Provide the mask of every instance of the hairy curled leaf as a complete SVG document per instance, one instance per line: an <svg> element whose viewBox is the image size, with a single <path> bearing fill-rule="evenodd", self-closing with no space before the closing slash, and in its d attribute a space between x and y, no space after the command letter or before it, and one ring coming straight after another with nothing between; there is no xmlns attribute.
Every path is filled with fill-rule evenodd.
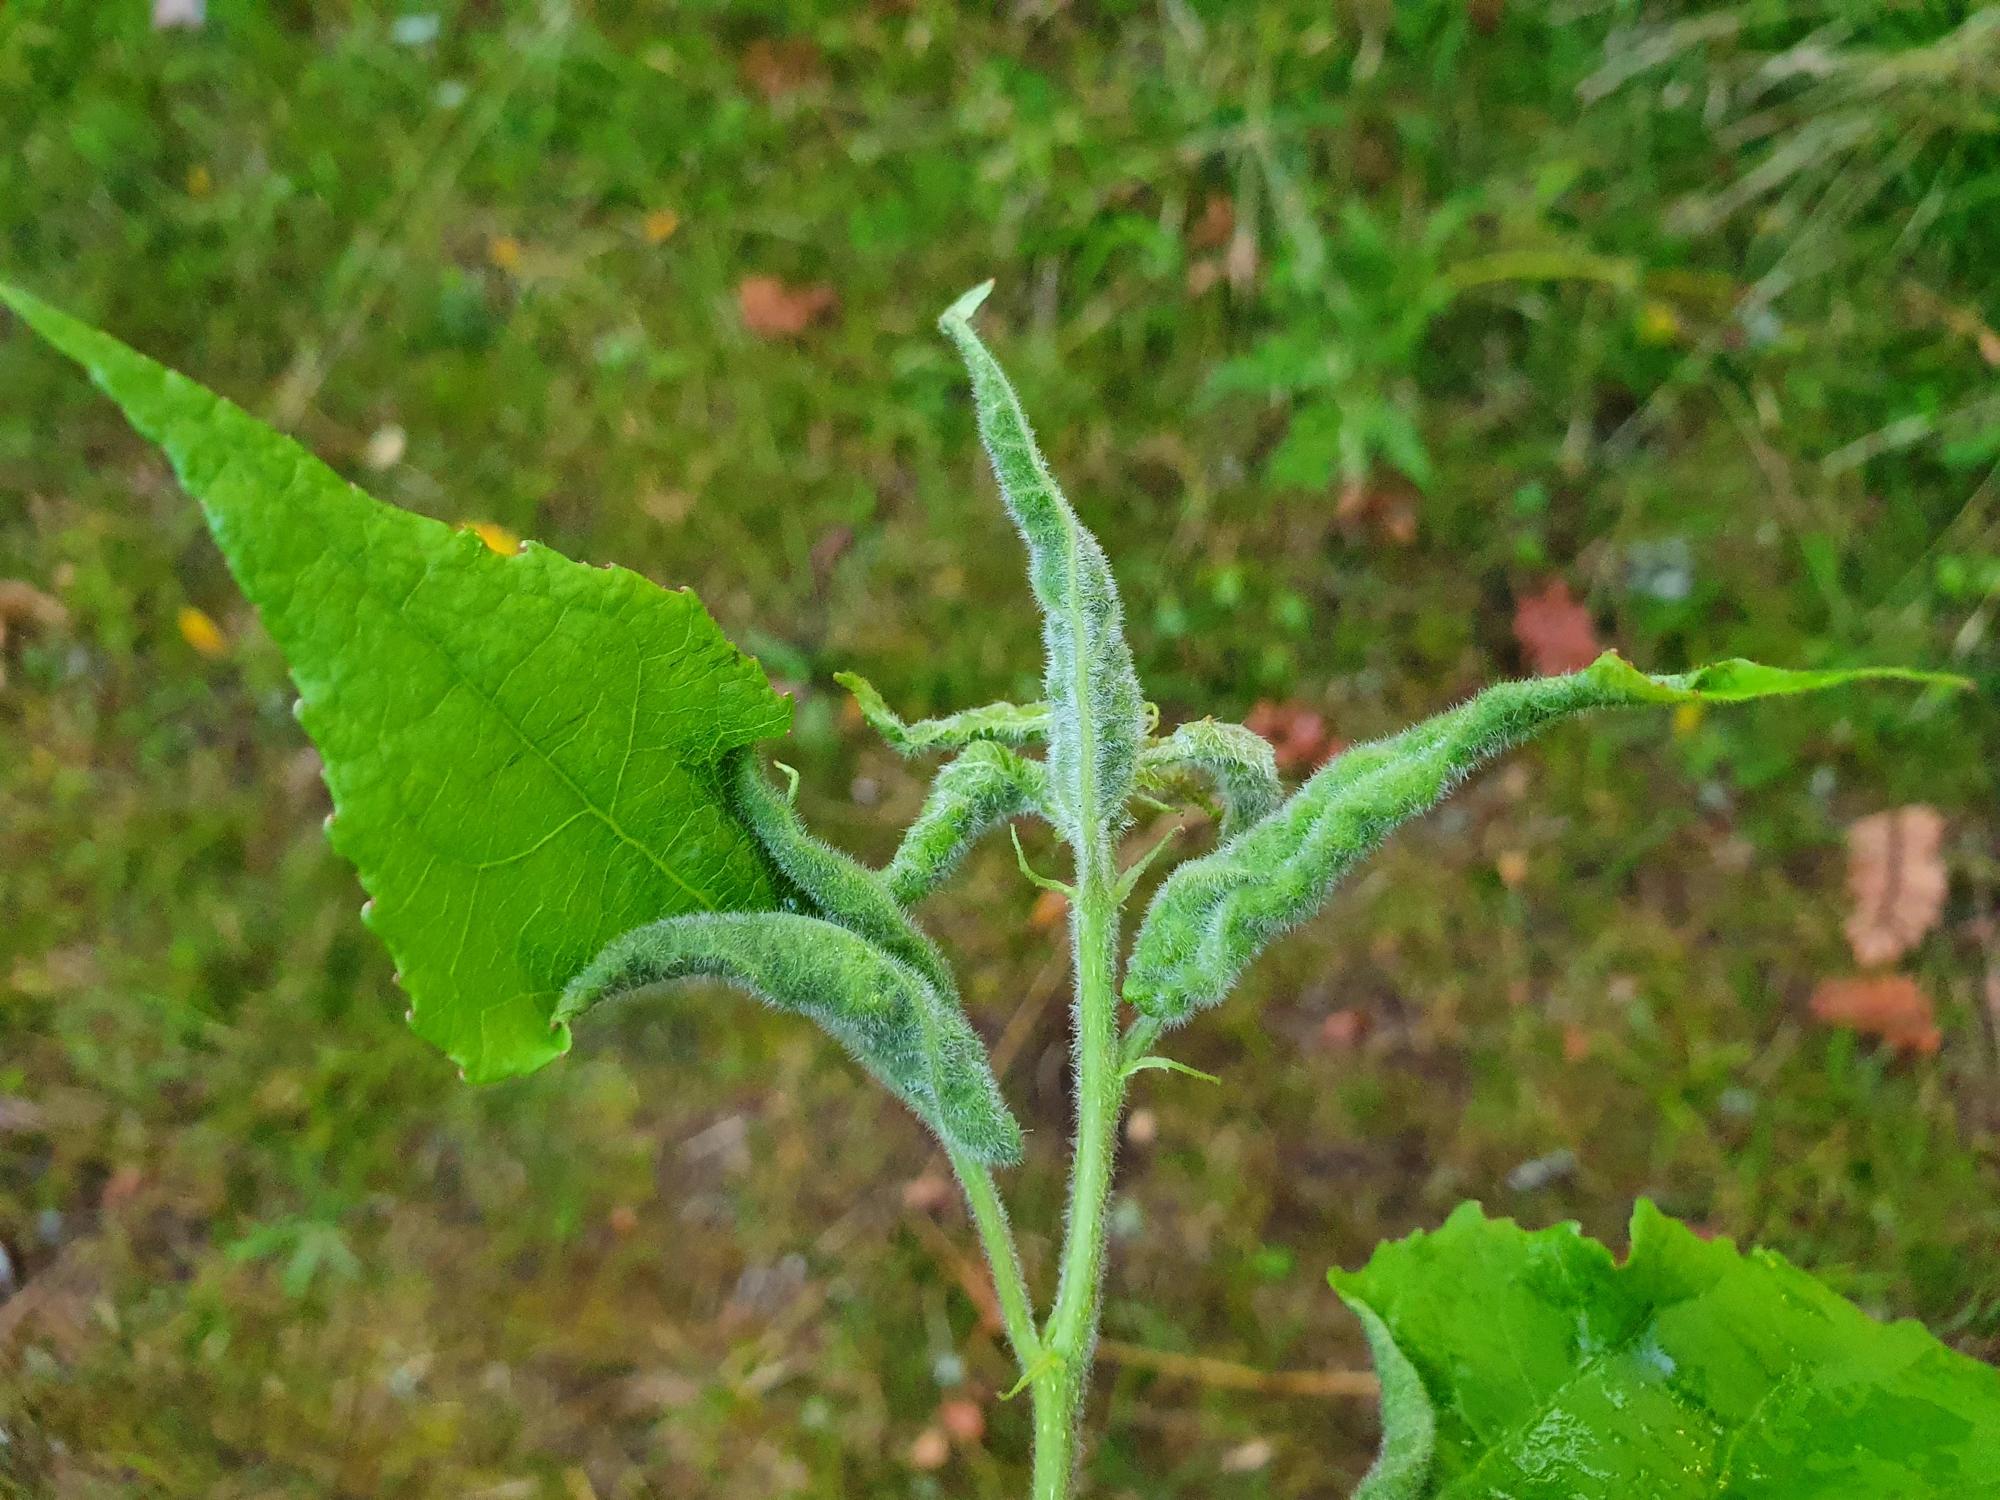
<svg viewBox="0 0 2000 1500"><path fill-rule="evenodd" d="M1343 1294L1343 1299L1360 1320L1382 1387L1382 1444L1376 1460L1354 1491L1352 1500L1422 1500L1435 1449L1436 1415L1417 1369L1397 1345L1386 1324L1367 1303Z"/></svg>
<svg viewBox="0 0 2000 1500"><path fill-rule="evenodd" d="M1016 746L1045 739L1050 719L1047 704L1017 705L1004 701L962 711L942 718L906 723L889 708L877 689L858 673L834 673L834 680L849 691L866 721L899 755L914 756L930 751L957 750L979 742L991 741Z"/></svg>
<svg viewBox="0 0 2000 1500"><path fill-rule="evenodd" d="M957 1002L956 980L933 942L915 926L892 895L883 877L807 833L789 802L769 786L748 750L737 753L728 769L731 798L736 811L783 874L795 884L822 917L857 934L924 977L941 996Z"/></svg>
<svg viewBox="0 0 2000 1500"><path fill-rule="evenodd" d="M1122 634L1121 607L1107 559L1066 501L1042 457L1013 387L968 322L992 287L989 282L963 296L940 319L940 328L957 345L971 376L979 428L1008 509L1029 548L1031 589L1044 612L1050 812L1059 832L1079 853L1100 843L1096 824L1118 821L1133 786L1147 715L1131 654Z"/></svg>
<svg viewBox="0 0 2000 1500"><path fill-rule="evenodd" d="M1275 753L1269 741L1244 726L1207 718L1180 725L1170 736L1141 750L1140 784L1179 772L1190 773L1209 783L1224 806L1220 834L1225 840L1263 818L1280 803L1284 794L1278 776Z"/></svg>
<svg viewBox="0 0 2000 1500"><path fill-rule="evenodd" d="M1152 1021L1172 1026L1224 998L1240 972L1275 936L1317 912L1338 880L1398 825L1430 808L1471 769L1559 719L1594 709L1651 704L1726 702L1809 691L1861 679L1887 678L1962 686L1963 680L1897 669L1789 672L1742 661L1726 662L1677 676L1650 677L1608 652L1581 673L1496 685L1462 706L1386 740L1351 749L1326 766L1279 809L1209 855L1181 866L1162 884L1136 936L1124 996Z"/></svg>
<svg viewBox="0 0 2000 1500"><path fill-rule="evenodd" d="M990 741L976 741L939 771L921 813L908 830L884 875L889 893L906 906L920 900L949 875L977 839L992 828L1016 816L1041 810L1046 784L1045 767Z"/></svg>
<svg viewBox="0 0 2000 1500"><path fill-rule="evenodd" d="M635 929L610 942L566 988L555 1013L558 1023L573 1020L602 999L682 978L712 977L734 984L781 1010L808 1016L828 1032L947 1143L988 1164L1013 1164L1021 1159L1021 1132L1000 1097L983 1045L956 1004L939 994L919 973L848 929L821 919L787 912L700 914L671 918Z"/></svg>

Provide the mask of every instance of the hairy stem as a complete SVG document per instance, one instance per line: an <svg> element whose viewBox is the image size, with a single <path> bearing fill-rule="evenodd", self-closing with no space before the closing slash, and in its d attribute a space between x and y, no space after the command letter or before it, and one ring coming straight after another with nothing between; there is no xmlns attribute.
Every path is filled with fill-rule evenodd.
<svg viewBox="0 0 2000 1500"><path fill-rule="evenodd" d="M1055 1305L1043 1330L1043 1358L1034 1386L1035 1415L1034 1500L1067 1500L1077 1462L1077 1433L1096 1340L1104 1267L1105 1212L1112 1179L1116 1131L1124 1094L1117 1024L1116 964L1118 912L1115 876L1106 846L1080 851L1073 928L1077 982L1076 1035L1077 1122L1064 1259Z"/></svg>
<svg viewBox="0 0 2000 1500"><path fill-rule="evenodd" d="M970 1207L993 1278L1005 1329L1024 1374L1035 1368L1041 1356L1041 1344L1036 1328L1033 1310L1009 1221L988 1167L965 1152L952 1147L948 1153Z"/></svg>

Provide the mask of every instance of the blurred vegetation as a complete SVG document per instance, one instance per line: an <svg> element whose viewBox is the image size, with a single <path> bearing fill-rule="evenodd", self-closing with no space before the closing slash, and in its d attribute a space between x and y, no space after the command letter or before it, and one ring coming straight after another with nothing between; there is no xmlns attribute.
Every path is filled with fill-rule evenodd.
<svg viewBox="0 0 2000 1500"><path fill-rule="evenodd" d="M1169 719L1279 703L1351 740L1392 729L1524 664L1510 626L1516 602L1565 579L1606 641L1654 671L1738 653L1785 665L1952 664L1984 690L1949 702L1883 690L1701 717L1601 719L1522 753L1393 846L1176 1051L1225 1086L1149 1073L1116 1207L1107 1336L1267 1369L1361 1365L1362 1343L1321 1276L1470 1196L1535 1226L1569 1217L1617 1243L1632 1197L1790 1255L1881 1315L1916 1315L1970 1354L2000 1356L2000 1074L1993 1031L2000 592L2000 8L1819 0L1713 8L1493 0L530 5L211 1L204 27L154 30L140 1L14 0L0 25L0 271L268 415L385 499L685 583L795 694L804 809L836 841L881 859L922 785L860 730L829 675L853 666L912 714L1034 692L1038 627L935 314L968 285L998 276L988 327L1069 489L1119 567L1142 671ZM0 571L62 604L10 620L0 704L0 1247L0 1495L1005 1496L1021 1490L1028 1419L963 1273L974 1242L954 1204L929 1209L926 1138L814 1033L720 994L625 1011L539 1077L474 1092L405 1030L387 959L359 927L357 884L319 837L326 802L278 660L162 463L58 360L14 328L0 342ZM1092 1404L1091 1494L1344 1495L1375 1441L1364 1403L1227 1388L1106 1362ZM1065 1119L1062 960L1009 853L993 852L930 906L1032 1140L1007 1185L1037 1289L1051 1285ZM1813 983L1854 969L1842 939L1844 823L1913 800L1946 813L1952 890L1943 925L1905 963L1938 1004L1941 1050L1908 1058L1809 1019ZM987 1430L929 1473L907 1459L946 1397L980 1402ZM755 275L801 290L798 334L757 337L739 289Z"/></svg>

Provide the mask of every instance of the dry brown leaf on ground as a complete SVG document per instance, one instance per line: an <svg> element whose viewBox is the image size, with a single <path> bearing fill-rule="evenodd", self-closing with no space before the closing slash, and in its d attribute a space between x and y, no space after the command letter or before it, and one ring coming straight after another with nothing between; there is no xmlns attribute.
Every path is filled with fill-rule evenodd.
<svg viewBox="0 0 2000 1500"><path fill-rule="evenodd" d="M1877 1036L1894 1047L1929 1054L1937 1052L1941 1038L1931 998L1908 975L1892 974L1829 979L1820 982L1810 1000L1810 1010L1815 1019L1825 1024L1848 1027L1867 1035Z"/></svg>
<svg viewBox="0 0 2000 1500"><path fill-rule="evenodd" d="M1299 703L1258 700L1244 720L1244 726L1273 744L1277 767L1284 772L1318 768L1346 747L1346 742L1331 735L1321 714Z"/></svg>
<svg viewBox="0 0 2000 1500"><path fill-rule="evenodd" d="M1552 579L1539 594L1524 595L1517 603L1513 623L1514 634L1534 671L1541 675L1556 675L1586 668L1602 651L1589 610L1571 596L1566 580Z"/></svg>
<svg viewBox="0 0 2000 1500"><path fill-rule="evenodd" d="M821 56L816 44L802 38L790 38L778 41L762 38L751 42L744 52L739 67L740 76L745 85L757 91L770 103L776 101L821 78Z"/></svg>
<svg viewBox="0 0 2000 1500"><path fill-rule="evenodd" d="M1233 200L1226 192L1211 192L1207 197L1201 214L1188 228L1186 237L1189 249L1198 252L1219 250L1231 241L1235 233L1236 221Z"/></svg>
<svg viewBox="0 0 2000 1500"><path fill-rule="evenodd" d="M1920 803L1860 818L1848 828L1849 863L1848 884L1855 907L1844 928L1858 964L1870 968L1894 962L1917 943L1938 922L1950 882L1940 851L1946 820L1934 809Z"/></svg>
<svg viewBox="0 0 2000 1500"><path fill-rule="evenodd" d="M738 288L738 301L746 327L756 336L767 339L798 336L814 321L837 306L837 297L832 287L823 283L807 287L791 287L775 276L753 275L743 279Z"/></svg>
<svg viewBox="0 0 2000 1500"><path fill-rule="evenodd" d="M30 624L46 627L62 626L68 620L67 611L60 601L21 580L0 579L0 647L5 647L11 626ZM0 661L0 687L5 687L6 677L4 661Z"/></svg>

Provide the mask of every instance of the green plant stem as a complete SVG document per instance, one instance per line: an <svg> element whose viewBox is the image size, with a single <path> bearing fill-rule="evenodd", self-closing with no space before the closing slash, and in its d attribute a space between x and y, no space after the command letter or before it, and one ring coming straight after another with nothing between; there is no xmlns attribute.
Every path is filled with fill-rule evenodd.
<svg viewBox="0 0 2000 1500"><path fill-rule="evenodd" d="M1088 850L1080 857L1073 930L1077 985L1076 1030L1077 1123L1064 1260L1055 1305L1042 1332L1043 1359L1034 1382L1035 1440L1032 1500L1067 1500L1077 1460L1076 1442L1080 1409L1094 1354L1104 1269L1105 1212L1112 1179L1115 1138L1124 1093L1117 1025L1116 963L1118 915L1115 875L1107 851Z"/></svg>
<svg viewBox="0 0 2000 1500"><path fill-rule="evenodd" d="M955 1147L948 1152L970 1207L993 1278L1004 1325L1024 1375L1034 1369L1041 1356L1041 1343L1011 1227L988 1167Z"/></svg>

